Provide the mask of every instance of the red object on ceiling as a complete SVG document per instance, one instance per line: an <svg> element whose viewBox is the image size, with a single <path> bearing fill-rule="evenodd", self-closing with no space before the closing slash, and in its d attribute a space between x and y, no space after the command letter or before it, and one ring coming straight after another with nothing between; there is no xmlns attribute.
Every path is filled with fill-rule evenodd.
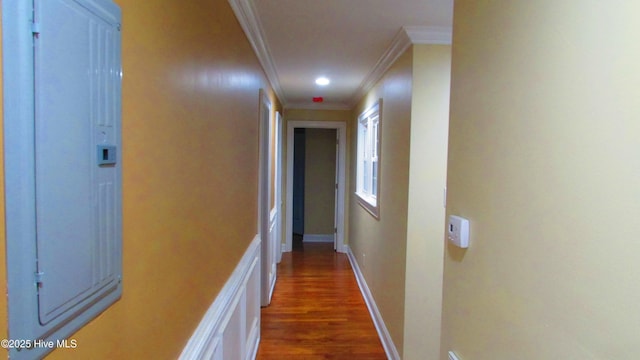
<svg viewBox="0 0 640 360"><path fill-rule="evenodd" d="M320 103L324 101L323 97L313 97L313 102L316 103Z"/></svg>

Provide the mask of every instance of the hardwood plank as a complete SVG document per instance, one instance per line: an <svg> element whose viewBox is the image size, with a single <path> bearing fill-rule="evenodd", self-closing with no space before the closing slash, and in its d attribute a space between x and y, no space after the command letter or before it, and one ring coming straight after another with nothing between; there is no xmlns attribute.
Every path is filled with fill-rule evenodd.
<svg viewBox="0 0 640 360"><path fill-rule="evenodd" d="M332 244L316 244L312 243L294 247L294 252L283 254L282 262L278 265L278 278L271 305L261 310L261 341L256 359L386 359L385 353L365 303L360 292L347 256L333 251Z"/></svg>

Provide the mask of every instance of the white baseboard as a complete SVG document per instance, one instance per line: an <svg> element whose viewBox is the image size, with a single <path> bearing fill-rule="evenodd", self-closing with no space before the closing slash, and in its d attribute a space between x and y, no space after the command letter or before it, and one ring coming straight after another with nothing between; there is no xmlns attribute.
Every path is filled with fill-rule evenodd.
<svg viewBox="0 0 640 360"><path fill-rule="evenodd" d="M303 242L314 243L333 243L334 241L334 234L304 234L303 237Z"/></svg>
<svg viewBox="0 0 640 360"><path fill-rule="evenodd" d="M397 360L401 359L393 341L384 323L384 322L366 282L353 253L349 246L345 245L347 255L356 277L356 279L377 331L380 339L382 343L388 359Z"/></svg>
<svg viewBox="0 0 640 360"><path fill-rule="evenodd" d="M256 235L230 277L202 319L180 356L179 360L192 360L255 359L260 339L260 261L261 239Z"/></svg>

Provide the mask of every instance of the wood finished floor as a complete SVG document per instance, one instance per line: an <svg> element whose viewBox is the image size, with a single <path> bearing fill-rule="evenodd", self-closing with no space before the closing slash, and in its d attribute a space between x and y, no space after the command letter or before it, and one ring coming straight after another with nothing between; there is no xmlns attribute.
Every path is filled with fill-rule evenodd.
<svg viewBox="0 0 640 360"><path fill-rule="evenodd" d="M294 242L294 251L284 254L281 262L278 267L278 278L270 306L261 310L261 341L256 359L310 359L387 359L384 351L346 255L334 252L332 244L303 244Z"/></svg>

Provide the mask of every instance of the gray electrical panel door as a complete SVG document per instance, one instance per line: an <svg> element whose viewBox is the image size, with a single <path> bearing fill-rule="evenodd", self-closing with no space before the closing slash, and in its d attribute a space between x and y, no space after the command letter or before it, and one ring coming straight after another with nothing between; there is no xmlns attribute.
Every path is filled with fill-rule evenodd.
<svg viewBox="0 0 640 360"><path fill-rule="evenodd" d="M39 0L34 3L35 147L36 225L38 316L41 325L63 322L91 303L118 289L121 265L121 217L120 114L120 84L121 78L119 25L115 24L97 7L85 6L91 1L59 0Z"/></svg>
<svg viewBox="0 0 640 360"><path fill-rule="evenodd" d="M8 337L19 341L8 347L10 358L18 360L40 359L92 319L120 298L122 291L122 237L121 58L121 10L112 0L13 0L0 3L2 20L3 106L5 227L7 259ZM38 346L36 340L55 345Z"/></svg>

